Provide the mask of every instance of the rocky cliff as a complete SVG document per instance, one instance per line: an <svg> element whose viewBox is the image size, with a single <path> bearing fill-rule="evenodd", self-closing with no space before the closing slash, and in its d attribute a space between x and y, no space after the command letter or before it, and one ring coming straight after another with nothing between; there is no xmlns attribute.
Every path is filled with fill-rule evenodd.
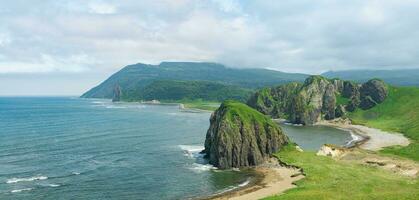
<svg viewBox="0 0 419 200"><path fill-rule="evenodd" d="M313 124L322 119L332 119L344 116L346 112L353 111L357 108L368 109L384 101L388 94L386 86L383 81L375 79L369 81L363 84L357 84L349 81L345 81L337 79L329 79L319 76L310 76L303 84L297 83L292 83L272 88L266 88L257 92L251 97L247 103L248 105L265 114L270 115L275 118L283 118L287 119L293 123L304 124Z"/></svg>
<svg viewBox="0 0 419 200"><path fill-rule="evenodd" d="M121 100L121 96L122 92L120 87L119 85L115 85L114 90L113 96L112 98L112 102L117 102Z"/></svg>
<svg viewBox="0 0 419 200"><path fill-rule="evenodd" d="M280 147L288 143L288 138L283 133L276 123L268 117L244 104L234 101L224 101L221 105L212 115L210 119L210 126L207 132L204 151L203 151L211 164L221 169L236 167L241 167L257 165L262 163L269 158L271 154L278 151Z"/></svg>

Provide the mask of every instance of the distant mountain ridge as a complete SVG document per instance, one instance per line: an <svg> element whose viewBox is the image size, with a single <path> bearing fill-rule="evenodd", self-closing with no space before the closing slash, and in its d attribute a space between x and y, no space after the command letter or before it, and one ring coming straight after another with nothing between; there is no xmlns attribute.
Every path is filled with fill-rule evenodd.
<svg viewBox="0 0 419 200"><path fill-rule="evenodd" d="M136 99L141 100L143 90L148 86L154 82L163 80L168 81L203 81L212 82L228 86L239 87L245 89L254 89L269 86L273 86L296 81L301 82L309 75L296 73L288 73L264 69L246 69L230 68L221 64L205 62L163 62L158 65L153 65L140 63L127 66L111 76L99 85L84 93L81 97L86 98L106 98L110 99L114 97L115 87L119 87L121 91L121 100L127 99L134 100Z"/></svg>
<svg viewBox="0 0 419 200"><path fill-rule="evenodd" d="M353 70L333 71L329 71L322 74L322 76L329 78L339 78L345 80L352 80L361 83L374 78L378 78L384 81L389 84L399 86L419 86L419 68L417 69L409 69L387 70Z"/></svg>

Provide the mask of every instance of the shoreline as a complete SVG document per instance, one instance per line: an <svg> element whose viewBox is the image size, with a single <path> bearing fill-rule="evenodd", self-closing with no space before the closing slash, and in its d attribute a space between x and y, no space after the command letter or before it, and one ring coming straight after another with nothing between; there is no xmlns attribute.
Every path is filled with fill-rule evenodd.
<svg viewBox="0 0 419 200"><path fill-rule="evenodd" d="M352 124L349 120L336 119L327 121L324 120L317 123L315 125L327 126L344 130L347 130L351 135L355 135L355 138L343 147L348 148L358 147L365 150L378 151L386 147L399 145L402 146L406 146L410 144L410 140L403 135L404 134L382 131L382 130L361 125L356 125Z"/></svg>
<svg viewBox="0 0 419 200"><path fill-rule="evenodd" d="M280 164L277 158L273 157L268 161L264 164L253 168L256 173L256 180L243 187L239 187L235 189L211 196L203 199L208 200L240 200L259 199L271 196L280 194L297 186L293 183L305 177L301 169L296 167Z"/></svg>
<svg viewBox="0 0 419 200"><path fill-rule="evenodd" d="M276 164L267 164L255 167L256 172L261 175L260 180L256 181L245 186L234 189L234 190L212 196L204 199L213 200L239 200L258 199L280 194L297 186L292 183L305 177L301 169L294 167L281 165L279 160L275 160ZM385 147L397 145L406 146L410 144L410 141L403 135L399 133L392 133L360 125L354 125L348 120L337 119L327 121L323 120L315 124L315 126L326 126L348 131L351 135L353 139L342 147L347 149L356 148L373 151L378 151ZM274 121L281 123L285 119L274 119Z"/></svg>

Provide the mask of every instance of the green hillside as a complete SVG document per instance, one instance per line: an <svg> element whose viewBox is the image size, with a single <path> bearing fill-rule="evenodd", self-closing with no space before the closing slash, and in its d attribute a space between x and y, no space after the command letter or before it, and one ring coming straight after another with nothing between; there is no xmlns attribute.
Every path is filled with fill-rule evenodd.
<svg viewBox="0 0 419 200"><path fill-rule="evenodd" d="M112 98L114 91L116 85L120 86L123 96L131 99L140 97L139 94L145 87L157 80L208 81L237 86L250 89L281 84L296 81L302 81L308 76L304 74L283 73L282 72L264 69L244 69L228 68L221 64L200 62L163 62L159 65L137 64L127 66L118 72L114 74L102 83L83 94L81 97L88 98Z"/></svg>
<svg viewBox="0 0 419 200"><path fill-rule="evenodd" d="M242 101L246 101L252 93L253 91L249 89L244 89L237 86L233 86L224 84L206 81L190 81L168 80L157 80L147 86L141 90L134 96L133 95L127 96L122 95L122 99L127 101L132 100L140 99L148 101L150 100L157 99L161 101L173 101L182 100L186 102L193 100L202 99L206 101L210 101L219 102L223 101L227 99L232 99Z"/></svg>
<svg viewBox="0 0 419 200"><path fill-rule="evenodd" d="M392 85L401 86L419 86L419 69L403 69L399 70L353 70L333 71L329 71L322 74L324 76L330 78L339 78L345 80L352 80L357 82L362 83L370 79L377 78L383 80L387 83Z"/></svg>
<svg viewBox="0 0 419 200"><path fill-rule="evenodd" d="M381 152L388 154L393 154L413 159L417 161L419 160L419 88L413 87L389 87L389 95L385 101L375 107L368 110L361 110L359 109L350 115L350 118L356 123L378 128L389 131L394 131L402 133L410 139L412 143L407 147L397 147L387 148Z"/></svg>
<svg viewBox="0 0 419 200"><path fill-rule="evenodd" d="M384 200L416 199L419 192L419 182L415 179L401 176L385 170L370 166L347 162L340 160L335 160L329 157L320 156L316 156L314 152L302 152L296 151L294 146L289 145L276 154L282 161L288 164L301 167L306 175L305 178L296 182L297 187L286 191L282 194L265 198L263 200L317 200L332 199L336 200L351 199L386 199Z"/></svg>

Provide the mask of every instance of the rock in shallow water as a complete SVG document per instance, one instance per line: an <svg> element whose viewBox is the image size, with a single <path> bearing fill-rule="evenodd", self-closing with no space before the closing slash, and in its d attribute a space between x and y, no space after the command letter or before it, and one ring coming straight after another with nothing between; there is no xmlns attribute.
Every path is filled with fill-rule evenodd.
<svg viewBox="0 0 419 200"><path fill-rule="evenodd" d="M210 119L211 123L206 136L204 153L211 164L221 169L236 167L242 167L258 165L263 163L270 157L272 153L279 151L282 146L287 144L289 140L276 123L266 116L251 108L244 104L233 101L225 101L212 115Z"/></svg>

